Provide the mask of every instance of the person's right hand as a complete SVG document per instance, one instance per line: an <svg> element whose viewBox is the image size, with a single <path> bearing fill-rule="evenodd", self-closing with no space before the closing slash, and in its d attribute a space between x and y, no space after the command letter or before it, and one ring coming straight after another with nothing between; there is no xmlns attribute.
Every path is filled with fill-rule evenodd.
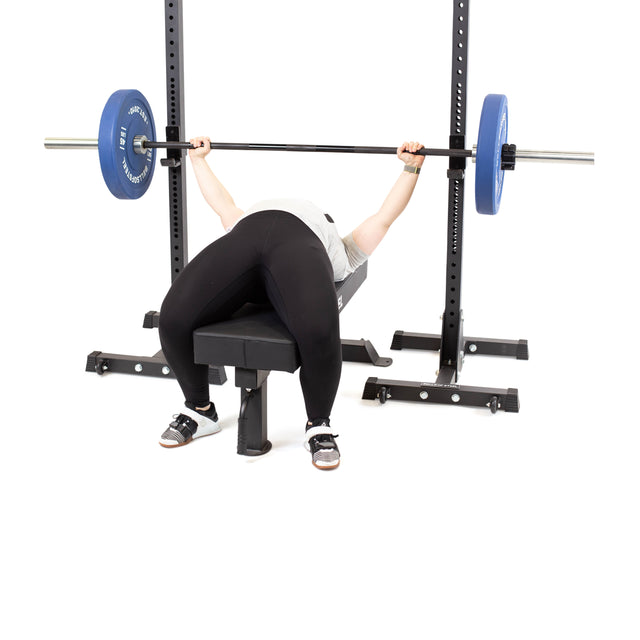
<svg viewBox="0 0 640 640"><path fill-rule="evenodd" d="M204 158L209 154L211 150L210 143L210 139L207 137L200 136L190 139L190 144L196 148L192 149L189 149L189 154L190 158Z"/></svg>

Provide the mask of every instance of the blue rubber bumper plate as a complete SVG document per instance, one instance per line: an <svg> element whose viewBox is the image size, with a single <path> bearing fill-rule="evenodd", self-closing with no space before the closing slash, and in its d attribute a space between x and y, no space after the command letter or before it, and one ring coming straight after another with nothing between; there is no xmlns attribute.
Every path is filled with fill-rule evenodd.
<svg viewBox="0 0 640 640"><path fill-rule="evenodd" d="M500 94L490 94L485 97L481 114L476 153L475 192L477 213L495 215L499 210L502 193L504 174L502 167L502 147L507 142L508 124L508 107L507 96Z"/></svg>
<svg viewBox="0 0 640 640"><path fill-rule="evenodd" d="M100 163L103 177L110 191L115 197L123 199L137 199L145 193L152 180L155 164L155 149L148 149L142 154L135 153L133 145L134 137L143 135L151 140L155 140L155 127L151 109L145 97L138 90L118 90L111 95L105 106L101 117L98 144Z"/></svg>

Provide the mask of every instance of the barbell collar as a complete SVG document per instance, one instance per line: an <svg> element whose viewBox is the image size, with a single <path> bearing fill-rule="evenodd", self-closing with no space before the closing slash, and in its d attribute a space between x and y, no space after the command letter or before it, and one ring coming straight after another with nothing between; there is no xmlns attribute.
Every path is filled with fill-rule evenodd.
<svg viewBox="0 0 640 640"><path fill-rule="evenodd" d="M144 135L139 135L134 137L133 144L133 149L136 154L141 155L146 153L146 143L148 142L148 138Z"/></svg>

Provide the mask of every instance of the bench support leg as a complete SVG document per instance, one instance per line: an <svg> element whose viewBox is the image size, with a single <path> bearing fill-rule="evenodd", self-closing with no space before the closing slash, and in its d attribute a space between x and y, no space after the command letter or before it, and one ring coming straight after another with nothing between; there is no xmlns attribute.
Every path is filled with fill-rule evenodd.
<svg viewBox="0 0 640 640"><path fill-rule="evenodd" d="M238 455L257 456L262 455L268 452L272 446L271 442L267 439L267 378L270 371L236 368L236 374L235 385L241 389L241 406L238 421L238 444L237 451Z"/></svg>
<svg viewBox="0 0 640 640"><path fill-rule="evenodd" d="M342 358L344 362L359 362L371 364L375 366L384 367L391 366L393 359L385 357L380 357L372 343L368 340L346 340L341 340L342 348Z"/></svg>

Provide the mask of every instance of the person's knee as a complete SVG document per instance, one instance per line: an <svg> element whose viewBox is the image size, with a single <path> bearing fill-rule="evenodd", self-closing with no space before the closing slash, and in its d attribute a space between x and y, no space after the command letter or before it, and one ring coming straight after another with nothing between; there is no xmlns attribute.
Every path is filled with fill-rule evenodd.
<svg viewBox="0 0 640 640"><path fill-rule="evenodd" d="M173 305L165 299L161 307L159 318L158 330L161 340L169 340L173 337L180 336L186 333L191 333L191 321L184 312L180 310L179 306Z"/></svg>
<svg viewBox="0 0 640 640"><path fill-rule="evenodd" d="M340 348L340 336L339 325L336 319L321 315L318 315L306 321L303 329L297 337L297 341L301 351L310 352L323 357L327 357L334 356L336 350Z"/></svg>

